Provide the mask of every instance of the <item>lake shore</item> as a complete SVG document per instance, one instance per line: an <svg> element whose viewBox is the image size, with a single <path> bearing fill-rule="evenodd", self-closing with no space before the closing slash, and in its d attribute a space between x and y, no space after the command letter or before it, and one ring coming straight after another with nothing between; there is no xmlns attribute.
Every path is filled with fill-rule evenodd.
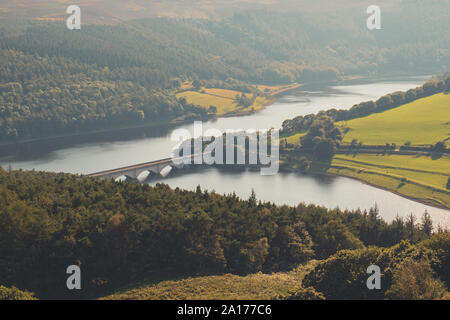
<svg viewBox="0 0 450 320"><path fill-rule="evenodd" d="M303 172L291 164L285 163L279 169L288 172L302 172L306 174L310 173L313 174L335 176L344 177L359 181L365 184L384 190L413 201L426 205L441 209L450 210L450 190L445 190L436 186L412 179L401 176L380 172L364 167L354 167L338 164L319 162L313 162L311 168L308 172ZM405 190L403 193L397 189ZM398 186L396 190L392 187Z"/></svg>
<svg viewBox="0 0 450 320"><path fill-rule="evenodd" d="M86 136L94 134L117 133L123 131L137 129L144 129L168 126L167 130L177 126L191 123L193 121L207 121L219 118L234 117L249 115L261 111L276 102L276 98L275 97L281 94L298 88L302 86L302 84L293 84L288 86L284 87L270 95L271 98L257 110L237 110L230 113L218 116L211 116L206 118L198 117L196 118L182 119L182 117L174 118L168 118L151 121L144 124L124 125L111 128L105 128L93 130L89 130L82 132L78 132L38 137L34 138L30 137L19 139L12 141L0 141L0 147L5 147L36 142L36 143L40 142Z"/></svg>
<svg viewBox="0 0 450 320"><path fill-rule="evenodd" d="M427 209L436 214L436 219L446 225L450 225L450 221L447 217L448 209L438 209L436 205L428 206L410 197L399 197L390 191L358 182L354 179L341 179L323 176L316 178L306 175L281 173L269 178L261 178L258 172L254 174L246 173L215 174L202 171L198 173L183 174L183 176L164 179L163 183L168 183L174 187L195 188L197 184L226 193L235 191L242 196L247 197L248 185L255 186L255 190L260 194L262 199L283 203L295 204L301 201L323 205L332 208L336 206L353 209L360 208L370 208L376 201L388 219L395 218L397 212L405 215L411 212L419 213ZM10 163L13 169L36 170L85 174L104 170L106 168L115 168L167 158L171 151L170 132L178 127L192 131L192 120L186 124L162 125L154 124L152 129L135 129L121 130L117 133L111 132L100 134L85 135L81 138L70 138L40 143L33 143L14 146L8 149L4 148L0 152L3 156L2 166L7 168ZM399 80L341 87L334 85L307 85L286 95L294 99L277 99L273 105L251 115L243 117L223 117L204 123L205 128L216 128L223 131L227 128L239 128L246 129L256 125L260 127L277 127L286 119L291 119L299 115L316 113L329 105L343 110L361 101L372 100L393 91L403 91L421 84L423 80L419 79ZM307 97L309 102L297 101L296 96Z"/></svg>
<svg viewBox="0 0 450 320"><path fill-rule="evenodd" d="M282 165L279 169L279 173L296 174L300 174L315 176L342 177L351 179L372 187L389 192L401 197L421 204L440 209L448 210L450 215L450 206L445 205L430 201L425 200L424 198L412 196L404 194L385 186L378 184L353 176L331 172L314 169L308 172L304 172L290 166ZM227 166L225 169L223 165L215 165L214 168L220 171L225 173L230 172L238 174L243 172L247 170L250 171L260 171L260 166L250 165L241 165L233 167ZM212 167L207 165L196 165L194 171ZM182 171L175 174L178 176L186 174L186 173ZM159 181L164 182L164 177Z"/></svg>
<svg viewBox="0 0 450 320"><path fill-rule="evenodd" d="M434 201L428 201L423 198L404 194L390 188L389 187L374 183L364 179L349 175L336 173L337 172L325 172L327 173L319 172L313 172L313 174L322 174L330 176L340 177L344 177L352 179L358 181L362 183L382 190L387 191L407 199L426 205L433 207L450 211L450 205L439 204Z"/></svg>

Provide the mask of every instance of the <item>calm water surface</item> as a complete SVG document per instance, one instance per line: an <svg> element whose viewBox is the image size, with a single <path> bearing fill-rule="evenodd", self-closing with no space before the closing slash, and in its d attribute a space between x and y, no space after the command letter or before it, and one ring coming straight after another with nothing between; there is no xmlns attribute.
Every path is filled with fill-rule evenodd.
<svg viewBox="0 0 450 320"><path fill-rule="evenodd" d="M387 220L391 220L397 215L404 216L412 212L419 216L427 209L436 223L450 227L450 211L429 207L345 177L329 177L280 173L274 176L262 176L257 172L245 172L238 174L208 169L203 171L169 178L163 181L173 187L192 189L198 186L221 193L235 192L239 196L247 198L253 187L259 199L277 203L294 205L300 202L319 204L330 208L367 209L377 203L382 216ZM170 140L170 134L174 128L152 128L132 129L106 133L89 134L81 136L26 143L18 145L0 148L0 164L4 167L11 165L13 169L19 168L84 174L169 157L175 143ZM403 91L420 85L426 80L425 76L395 80L387 80L363 84L339 86L305 86L281 97L271 106L253 115L220 119L203 123L203 129L214 128L222 130L229 129L247 129L278 128L287 119L331 108L346 109L359 102L377 99L382 95L396 91ZM193 133L193 125L180 126L189 130Z"/></svg>
<svg viewBox="0 0 450 320"><path fill-rule="evenodd" d="M353 179L321 175L307 175L292 173L281 173L271 176L261 176L259 172L249 171L238 173L225 172L211 168L204 170L167 178L159 181L154 181L150 184L163 182L174 188L178 187L183 189L194 190L199 185L204 189L223 194L235 193L240 197L246 199L250 196L252 189L255 191L257 198L279 204L296 205L301 202L324 206L328 208L355 209L369 209L376 204L380 210L380 214L385 220L390 221L398 215L404 217L412 213L419 219L425 210L431 214L434 224L450 227L450 211L427 206L381 189L375 188Z"/></svg>

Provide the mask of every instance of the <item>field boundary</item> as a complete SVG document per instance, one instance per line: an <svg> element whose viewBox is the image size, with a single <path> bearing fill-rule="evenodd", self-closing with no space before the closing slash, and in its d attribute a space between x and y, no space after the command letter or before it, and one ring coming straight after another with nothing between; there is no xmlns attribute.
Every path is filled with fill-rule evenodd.
<svg viewBox="0 0 450 320"><path fill-rule="evenodd" d="M413 179L393 174L390 174L381 172L371 169L357 167L341 165L331 165L328 167L336 169L347 169L351 170L356 171L359 173L363 172L369 174L375 174L398 180L401 182L406 182L414 184L437 192L441 192L447 195L450 195L450 191L438 187L423 183Z"/></svg>
<svg viewBox="0 0 450 320"><path fill-rule="evenodd" d="M336 155L334 159L338 159L344 161L346 161L358 164L362 164L374 167L381 168L410 171L415 172L426 173L431 174L448 176L450 173L446 172L434 171L429 171L425 170L417 169L402 167L397 167L386 165L381 165L368 162L361 161L343 158L337 156Z"/></svg>

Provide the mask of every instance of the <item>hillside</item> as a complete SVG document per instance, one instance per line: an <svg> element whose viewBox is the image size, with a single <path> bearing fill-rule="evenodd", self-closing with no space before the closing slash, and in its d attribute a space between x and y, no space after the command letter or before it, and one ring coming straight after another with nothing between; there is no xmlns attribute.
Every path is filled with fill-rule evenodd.
<svg viewBox="0 0 450 320"><path fill-rule="evenodd" d="M103 300L189 300L193 299L218 300L265 300L277 298L287 298L294 292L302 290L302 281L305 275L313 269L318 262L312 261L307 265L298 267L291 271L268 274L259 273L245 276L241 276L230 274L198 277L194 277L186 279L163 281L152 284L145 284L137 285L131 289L124 289L115 293L101 298Z"/></svg>
<svg viewBox="0 0 450 320"><path fill-rule="evenodd" d="M390 3L383 1L383 29L372 32L366 28L366 5L361 1L338 6L330 0L323 0L318 4L303 6L294 1L218 1L178 1L156 2L114 1L107 4L100 1L79 1L83 12L82 29L69 31L62 17L66 3L54 1L7 1L0 5L0 137L1 143L121 128L209 118L206 110L198 105L180 102L176 96L183 83L196 80L230 82L237 80L250 86L278 86L293 83L335 82L343 79L360 78L397 74L428 74L438 72L450 65L450 36L440 31L450 29L448 16L450 3L428 0L426 8L414 0ZM207 19L197 17L183 18L177 17L182 8L193 7L188 11L202 13L207 6L222 12L222 7L231 8L233 3L249 10L224 9L227 14ZM209 86L216 89L234 89L224 86ZM230 112L230 104L218 114ZM258 109L265 102L261 102L253 108ZM165 14L171 10L175 12L172 16ZM263 10L270 7L281 10Z"/></svg>
<svg viewBox="0 0 450 320"><path fill-rule="evenodd" d="M432 79L420 87L403 92L397 92L380 97L377 101L363 102L347 110L338 110L332 109L313 115L299 116L291 120L284 121L281 141L283 165L291 170L309 171L347 176L421 202L442 208L450 209L450 158L448 151L450 132L450 93L450 73L443 76Z"/></svg>
<svg viewBox="0 0 450 320"><path fill-rule="evenodd" d="M450 233L441 233L417 244L412 244L406 241L390 248L379 248L375 247L353 250L343 250L321 261L311 261L308 265L300 266L289 272L270 274L259 273L245 276L227 275L206 276L136 285L101 298L103 300L200 300L204 299L223 300L256 299L254 300L287 299L303 300L308 299L408 299L419 300L450 299L450 294L448 290L450 269ZM383 270L381 290L367 290L366 284L367 276L366 268L371 264L377 265Z"/></svg>
<svg viewBox="0 0 450 320"><path fill-rule="evenodd" d="M166 185L159 184L154 187L130 182L115 182L75 175L27 171L6 171L0 168L0 270L0 285L10 288L4 295L15 294L16 289L33 292L38 299L59 298L90 298L103 296L148 279L175 279L208 275L233 274L243 276L260 272L267 274L285 273L311 261L325 259L342 249L362 249L368 246L392 246L405 239L415 242L430 237L431 219L425 214L420 224L398 220L388 223L380 218L376 207L367 212L330 209L313 205L300 204L294 207L276 205L257 201L255 193L247 199L240 199L235 194L225 195L202 191L199 186L195 192L177 189L173 190ZM60 285L66 281L66 267L76 263L83 271L83 290L73 292ZM286 293L286 283L276 275L245 278L231 277L230 284L241 295L242 281L265 279L279 281L280 293ZM148 296L164 294L164 282L158 287L149 291ZM204 278L206 282L217 283L218 278ZM196 281L184 283L186 288L192 288ZM257 288L267 288L260 280ZM195 292L205 294L199 287ZM424 212L415 212L420 217Z"/></svg>
<svg viewBox="0 0 450 320"><path fill-rule="evenodd" d="M185 98L187 103L202 107L203 108L209 111L212 106L215 114L219 116L245 114L250 112L262 110L264 107L273 102L272 98L257 95L252 93L248 94L235 90L231 90L212 88L204 88L200 92L194 91L184 91L176 94L177 99ZM240 104L242 103L235 97L244 95L249 101L247 105Z"/></svg>
<svg viewBox="0 0 450 320"><path fill-rule="evenodd" d="M392 151L382 150L368 154L363 150L356 150L347 154L338 154L334 156L330 168L327 172L356 178L361 180L438 207L450 208L450 191L448 183L450 176L450 155L435 155L431 153L421 152L411 155L407 153L391 154ZM439 93L383 112L348 121L337 122L346 132L343 139L343 144L349 144L353 141L360 141L364 144L383 146L387 144L400 146L406 144L412 146L431 146L441 141L446 142L450 137L450 93Z"/></svg>
<svg viewBox="0 0 450 320"><path fill-rule="evenodd" d="M429 156L420 156L418 161L416 156L406 156L386 155L380 154L375 154L335 155L330 166L325 169L326 172L358 179L373 185L430 205L442 208L450 209L450 191L448 188L448 180L450 176L450 156L443 156L437 160Z"/></svg>
<svg viewBox="0 0 450 320"><path fill-rule="evenodd" d="M90 23L103 23L116 24L125 20L158 16L194 18L218 18L232 15L238 7L240 11L262 9L286 12L292 11L329 12L342 9L342 5L335 5L331 0L321 0L313 3L307 0L231 0L227 1L215 0L206 1L192 0L175 0L167 1L145 0L92 0L88 1L74 0L70 3L79 5L89 13L85 18ZM50 0L45 1L19 0L3 0L0 6L0 16L8 17L12 15L24 18L33 18L41 20L52 21L62 20L66 17L65 13L66 3L62 1ZM360 8L366 5L365 1L359 0L354 0L346 4L345 9ZM379 0L379 4L389 8L398 4L399 0Z"/></svg>
<svg viewBox="0 0 450 320"><path fill-rule="evenodd" d="M350 143L355 139L369 145L383 145L387 143L392 144L402 145L408 142L413 146L433 145L440 141L445 141L450 139L450 92L445 92L428 97L416 100L393 109L361 118L348 121L337 122L338 125L348 129L343 139L343 143Z"/></svg>

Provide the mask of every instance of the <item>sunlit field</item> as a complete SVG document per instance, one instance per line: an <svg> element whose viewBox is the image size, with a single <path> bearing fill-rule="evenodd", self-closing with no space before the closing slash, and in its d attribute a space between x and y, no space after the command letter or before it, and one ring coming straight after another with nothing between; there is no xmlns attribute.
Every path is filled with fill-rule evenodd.
<svg viewBox="0 0 450 320"><path fill-rule="evenodd" d="M354 139L361 141L365 144L370 144L383 145L387 143L394 143L401 145L409 141L413 145L417 146L433 144L439 141L443 141L450 138L450 94L446 93L440 93L432 96L420 99L415 101L387 111L370 115L366 117L337 123L342 126L350 129L344 137L343 142L350 143Z"/></svg>
<svg viewBox="0 0 450 320"><path fill-rule="evenodd" d="M203 107L208 110L211 106L216 107L218 116L226 115L226 114L237 111L242 112L247 112L251 110L256 111L260 110L265 106L270 103L270 99L262 97L257 97L253 105L246 107L241 106L236 99L237 95L242 95L242 92L234 90L212 88L208 89L206 88L199 91L187 91L181 92L176 95L178 99L184 97L188 103ZM252 94L245 94L251 98Z"/></svg>

